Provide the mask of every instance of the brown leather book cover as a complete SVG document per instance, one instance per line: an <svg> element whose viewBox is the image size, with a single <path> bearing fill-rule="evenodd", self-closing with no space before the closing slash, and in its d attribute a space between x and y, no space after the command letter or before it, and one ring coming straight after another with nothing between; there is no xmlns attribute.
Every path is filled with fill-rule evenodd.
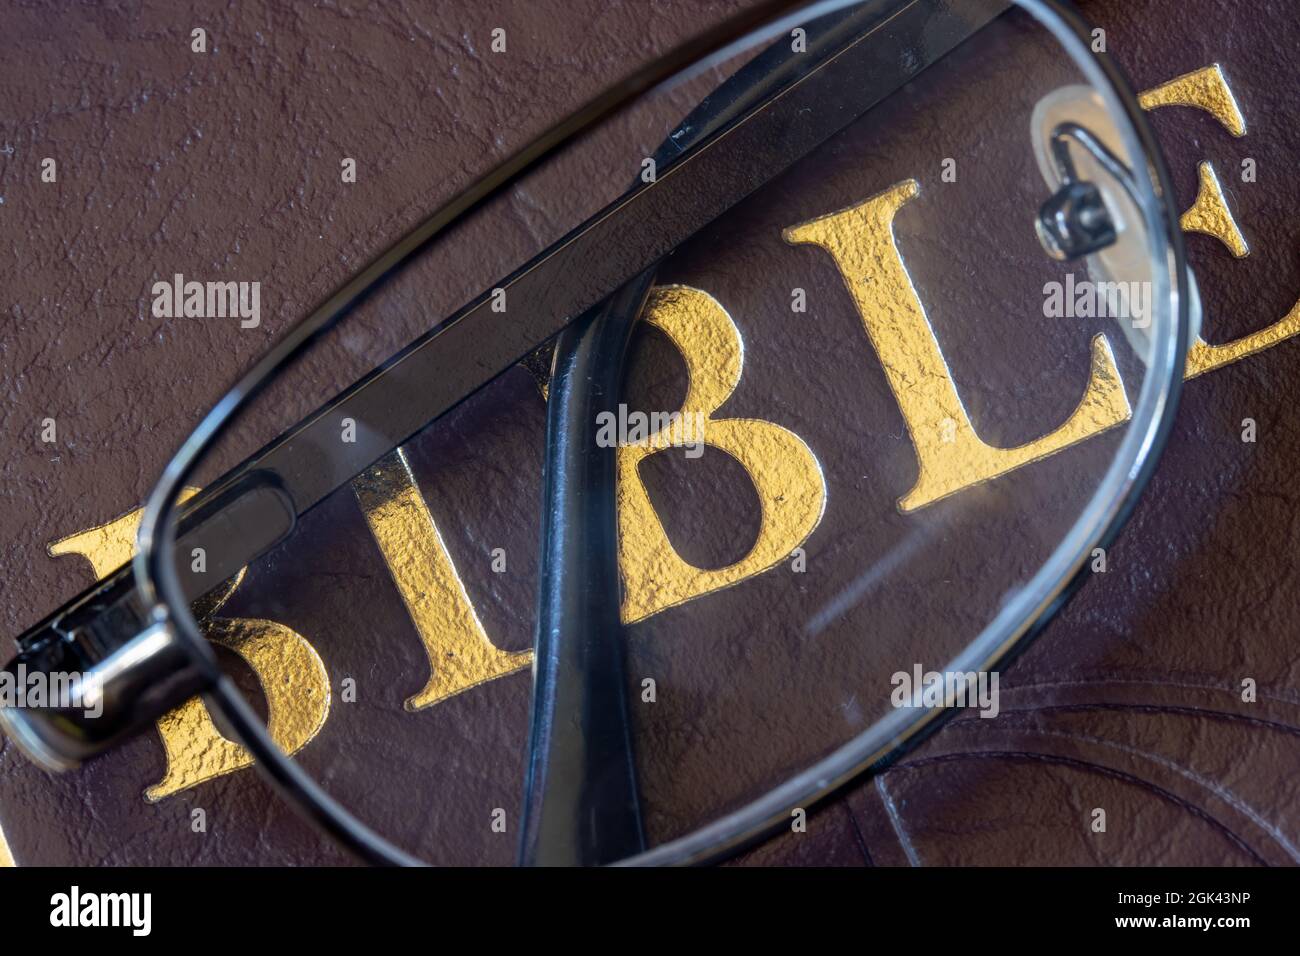
<svg viewBox="0 0 1300 956"><path fill-rule="evenodd" d="M739 8L741 3L395 5L379 16L241 6L210 15L164 3L123 12L44 5L3 13L15 56L0 64L6 102L0 196L12 253L4 260L5 504L0 520L10 577L0 621L15 635L127 559L140 504L170 454L238 372L331 288L489 165L626 71ZM1223 0L1091 0L1080 5L1135 84L1169 159L1204 309L1201 348L1159 468L1104 566L1002 677L998 719L961 712L907 756L814 809L806 823L737 857L740 865L1267 864L1299 861L1297 691L1289 475L1300 441L1289 412L1300 278L1292 211L1300 206L1294 102L1300 27L1287 0L1244 5ZM517 841L488 824L495 809L518 820L527 742L546 406L536 375L522 366L509 372L309 513L269 574L253 566L204 624L295 758L372 814L380 829L442 864L511 864ZM834 143L819 176L795 173L688 242L659 272L660 297L708 291L744 337L744 381L721 407L728 418L774 421L816 450L826 483L824 512L802 546L809 564L842 581L980 488L911 514L895 507L918 473L906 422L859 324L782 325L772 318L806 269L834 276L834 261L782 238L783 229L915 178L921 194L895 224L902 247L982 217L1016 171L977 148L1018 90L1010 29L995 23L984 44L962 46L873 111L873 140L856 128ZM829 629L815 653L779 643L757 654L749 638L775 622L808 620L817 600L783 562L732 586L665 595L638 588L627 565L629 670L656 678L661 698L633 713L647 833L654 844L686 833L843 742L833 709L869 677L856 669L863 617ZM48 775L5 744L0 752L0 860L21 864L335 864L351 859L279 801L202 708L193 701L124 747L69 774ZM957 320L1000 299L979 252L963 262L930 260L912 273L935 323L950 322L969 411L1001 445L1026 441L1071 409L1034 407L1052 389L980 345L980 323ZM624 536L664 533L691 567L720 568L740 559L763 530L752 477L729 455L708 450L698 463L646 460L638 474L659 522L625 527ZM267 288L258 335L230 335L153 318L146 291L159 275L200 275L232 264ZM682 341L645 327L633 339L628 402L672 409L687 389ZM1076 447L990 482L1027 513L1075 481ZM941 575L976 619L995 601L970 570L992 558L978 526L952 542ZM925 613L928 580L914 580L872 611L873 627L936 634L964 623ZM422 315L442 315L479 290L469 280L515 253L466 243L458 247L466 289L429 287ZM988 217L1007 275L1033 242L1023 222ZM1089 379L1089 337L1077 334L1043 374ZM692 361L722 362L725 337L703 340ZM956 149L964 172L954 187L940 185L944 161ZM196 60L187 40L198 25L209 31L210 55ZM357 181L339 188L340 157L357 159ZM45 156L58 157L58 181L41 183ZM45 419L57 421L58 442L40 441ZM342 773L359 753L372 774ZM512 54L493 57L498 27Z"/></svg>

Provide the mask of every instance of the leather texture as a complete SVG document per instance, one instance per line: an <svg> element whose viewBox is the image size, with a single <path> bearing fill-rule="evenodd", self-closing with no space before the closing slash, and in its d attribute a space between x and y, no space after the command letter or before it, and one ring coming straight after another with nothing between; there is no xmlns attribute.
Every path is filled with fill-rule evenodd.
<svg viewBox="0 0 1300 956"><path fill-rule="evenodd" d="M247 4L213 13L171 4L87 11L50 3L5 12L0 97L5 102L0 187L11 253L0 266L4 313L3 627L15 635L92 581L84 560L47 557L47 544L135 507L173 450L237 372L357 266L497 159L621 74L738 7L739 3L386 5L381 12ZM814 170L797 170L679 250L658 278L707 288L745 332L745 374L724 415L778 420L815 448L827 474L827 514L805 547L823 579L816 594L779 569L630 627L630 672L656 677L662 700L637 716L636 743L650 842L681 835L845 740L844 704L910 659L936 666L1001 597L980 586L992 541L1033 561L1031 527L972 521L939 560L812 646L794 640L755 650L753 635L805 624L823 601L915 530L893 504L915 479L915 457L887 383L827 257L780 241L780 230L916 175L923 192L896 229L972 415L988 442L1013 446L1066 417L1086 381L1088 340L1075 329L1027 330L1020 349L992 355L966 310L1032 296L1036 250L1012 202L989 214L989 197L1010 195L1024 168L1006 165L988 132L1032 61L1010 28L957 52L829 146ZM1291 472L1300 441L1291 381L1297 343L1288 341L1190 382L1164 459L1108 564L1002 677L999 718L961 714L888 770L853 785L810 815L806 832L784 834L736 858L737 865L1284 864L1300 861L1299 736ZM359 703L334 702L327 725L298 758L388 835L444 864L511 863L516 843L486 825L494 807L518 820L527 741L529 674L521 671L412 715L401 708L429 668L350 489L312 511L287 546L251 572L221 616L269 617L313 639L333 679L358 677ZM1297 27L1289 2L1083 3L1139 90L1221 62L1249 126L1235 141L1210 117L1178 108L1153 114L1184 208L1197 195L1196 163L1214 160L1252 253L1239 261L1205 235L1188 238L1213 343L1274 323L1300 296L1295 228ZM19 864L252 864L348 862L245 769L150 805L141 793L164 773L158 738L148 733L110 756L56 779L27 764L7 742L0 753L0 825ZM515 369L408 445L413 471L489 635L507 651L532 643L546 410L530 374ZM355 354L384 355L518 263L566 219L558 194L521 213L519 239L469 234L448 262L357 322ZM707 452L699 463L665 459L644 473L680 553L704 567L735 560L758 531L754 493L728 456ZM175 274L263 281L262 328L250 331L152 317L149 286ZM1091 452L1081 445L991 485L1028 515L1085 486ZM635 336L628 401L672 409L685 388L680 359L657 332ZM926 256L926 241L954 221L988 225L988 248ZM814 331L790 324L787 288L811 281L829 296L809 311ZM961 513L958 496L916 517L940 532ZM959 155L959 191L938 193L945 156ZM929 594L949 581L965 618ZM339 160L358 158L358 182L340 187ZM58 157L58 183L40 183L40 158ZM59 423L55 450L38 440L45 416ZM208 29L209 53L189 51L192 27ZM356 374L344 364L321 372L318 387ZM493 547L509 555L509 574L489 570ZM1242 445L1242 419L1258 422L1258 443ZM1260 172L1248 186L1235 173L1248 156ZM1258 681L1259 701L1241 702L1242 678ZM1093 808L1107 809L1107 832L1091 831ZM489 49L496 26L506 28L507 53ZM206 810L208 834L191 831L193 809Z"/></svg>

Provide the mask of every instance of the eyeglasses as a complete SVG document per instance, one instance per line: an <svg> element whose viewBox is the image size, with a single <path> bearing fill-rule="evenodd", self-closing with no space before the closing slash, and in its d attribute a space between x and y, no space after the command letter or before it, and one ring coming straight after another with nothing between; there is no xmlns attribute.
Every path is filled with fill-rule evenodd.
<svg viewBox="0 0 1300 956"><path fill-rule="evenodd" d="M82 674L76 706L0 709L5 731L43 765L71 768L161 719L170 763L155 800L207 780L185 755L219 720L275 786L334 838L369 862L676 863L713 859L799 816L846 779L890 760L959 708L997 713L998 668L1040 628L1099 558L1144 484L1170 425L1196 308L1163 160L1133 95L1080 17L1057 0L766 2L622 82L484 177L377 258L283 337L206 416L167 467L143 513L134 561L22 636L15 667Z"/></svg>

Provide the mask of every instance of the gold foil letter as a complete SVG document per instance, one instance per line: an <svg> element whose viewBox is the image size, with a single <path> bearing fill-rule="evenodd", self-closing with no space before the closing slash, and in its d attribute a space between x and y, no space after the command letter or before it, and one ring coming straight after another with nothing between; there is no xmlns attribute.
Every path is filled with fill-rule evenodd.
<svg viewBox="0 0 1300 956"><path fill-rule="evenodd" d="M820 520L825 507L826 489L820 465L809 447L795 433L768 421L749 419L715 419L709 416L729 397L741 379L743 359L742 337L731 318L715 298L700 290L682 286L664 286L652 291L643 319L666 334L684 358L689 376L688 392L680 411L684 420L699 415L703 421L702 435L688 436L728 453L744 467L756 489L762 511L757 541L741 561L720 569L700 569L686 563L672 546L638 472L639 463L682 437L666 427L652 434L645 444L621 446L618 451L618 519L620 562L626 589L621 614L624 623L633 623L665 609L750 578L774 566L806 540Z"/></svg>
<svg viewBox="0 0 1300 956"><path fill-rule="evenodd" d="M527 667L531 663L532 651L506 652L490 642L444 544L401 448L389 454L353 481L353 489L428 656L431 673L424 688L404 702L408 711L420 710L483 683Z"/></svg>
<svg viewBox="0 0 1300 956"><path fill-rule="evenodd" d="M328 716L331 700L328 673L314 648L300 635L286 627L270 620L213 618L204 623L208 639L237 653L256 673L268 704L268 733L286 754L296 753L319 733ZM168 762L163 780L146 791L146 798L153 803L193 786L251 765L254 760L245 748L219 734L202 700L196 696L161 718L158 724Z"/></svg>
<svg viewBox="0 0 1300 956"><path fill-rule="evenodd" d="M1092 373L1081 401L1069 419L1055 431L1025 445L1007 449L991 447L979 438L966 412L916 290L912 284L893 236L893 219L899 209L920 192L918 182L909 179L854 206L785 230L784 237L792 244L808 243L824 248L834 258L883 367L911 435L918 456L919 474L916 484L898 503L902 511L914 510L974 484L982 482L1049 455L1128 419L1131 411L1108 341L1100 334L1092 340Z"/></svg>
<svg viewBox="0 0 1300 956"><path fill-rule="evenodd" d="M1147 110L1165 106L1189 106L1209 113L1234 137L1244 136L1247 130L1245 119L1218 63L1179 77L1140 95L1139 102ZM1189 349L1185 377L1189 379L1260 352L1300 332L1300 304L1298 300L1283 318L1262 330L1221 345L1211 345L1199 336ZM1218 239L1237 259L1249 254L1248 246L1227 204L1217 176L1209 162L1199 165L1199 189L1195 204L1182 216L1181 225L1184 230L1204 233Z"/></svg>
<svg viewBox="0 0 1300 956"><path fill-rule="evenodd" d="M224 588L195 603L194 613L207 638L240 654L256 673L267 699L269 716L268 730L278 746L288 754L296 753L316 736L328 716L330 704L329 680L325 667L311 644L303 636L273 621L256 619L226 619L209 617L232 595L245 573L243 569ZM147 800L154 802L206 781L252 765L252 756L240 745L221 735L201 699L196 696L159 719L158 728L168 763L162 780L144 792ZM75 553L89 561L97 577L102 579L132 558L142 509L137 509L112 521L55 541L47 548L52 557ZM198 489L185 489L182 500L194 494Z"/></svg>

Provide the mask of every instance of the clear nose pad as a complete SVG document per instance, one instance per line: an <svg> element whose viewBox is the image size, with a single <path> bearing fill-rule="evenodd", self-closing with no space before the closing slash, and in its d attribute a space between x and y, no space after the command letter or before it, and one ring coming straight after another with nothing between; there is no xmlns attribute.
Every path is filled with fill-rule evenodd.
<svg viewBox="0 0 1300 956"><path fill-rule="evenodd" d="M1083 257L1090 281L1113 293L1098 298L1117 303L1112 315L1134 352L1149 366L1152 349L1152 291L1148 238L1143 231L1143 218L1123 178L1108 167L1103 151L1086 148L1089 138L1130 171L1132 160L1098 92L1087 84L1060 87L1038 101L1030 117L1031 137L1039 170L1052 195L1040 212L1038 227L1040 239L1050 255L1063 261ZM1189 342L1196 340L1201 326L1201 307L1197 283L1189 267Z"/></svg>

